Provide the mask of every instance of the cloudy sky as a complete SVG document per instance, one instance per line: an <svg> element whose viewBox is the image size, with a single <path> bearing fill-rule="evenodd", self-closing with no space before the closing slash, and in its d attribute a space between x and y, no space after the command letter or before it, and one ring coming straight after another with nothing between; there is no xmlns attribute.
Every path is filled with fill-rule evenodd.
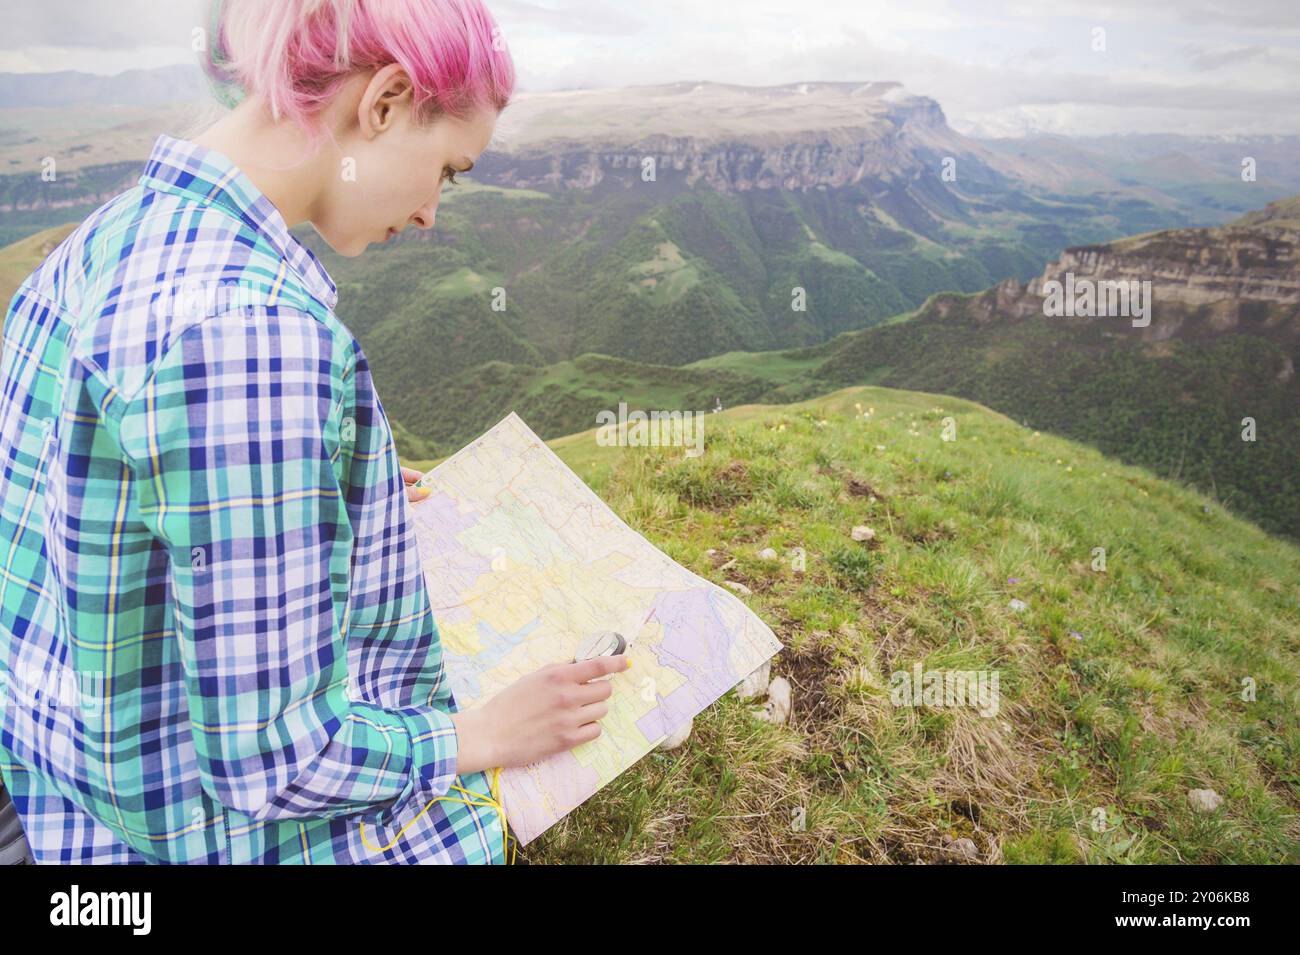
<svg viewBox="0 0 1300 955"><path fill-rule="evenodd" d="M1082 134L1161 131L1194 134L1300 134L1300 0L1121 0L1109 4L1080 0L528 0L489 0L514 51L524 89L538 90L702 80L770 85L809 80L896 80L939 101L956 128L1000 135L1037 130ZM192 61L191 30L205 21L203 0L0 0L0 71L79 70L98 73Z"/></svg>

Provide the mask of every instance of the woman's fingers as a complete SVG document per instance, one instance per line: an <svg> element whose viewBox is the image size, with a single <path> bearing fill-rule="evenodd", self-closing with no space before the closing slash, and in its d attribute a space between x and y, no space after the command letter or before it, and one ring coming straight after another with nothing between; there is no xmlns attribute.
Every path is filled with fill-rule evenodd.
<svg viewBox="0 0 1300 955"><path fill-rule="evenodd" d="M571 738L572 748L587 742L590 742L600 737L602 733L602 728L599 723L594 721L585 724L579 727L574 732Z"/></svg>
<svg viewBox="0 0 1300 955"><path fill-rule="evenodd" d="M577 722L580 727L590 723L596 722L603 718L608 714L609 704L602 701L588 704L579 708L577 712Z"/></svg>
<svg viewBox="0 0 1300 955"><path fill-rule="evenodd" d="M418 485L422 477L420 471L402 466L400 471L407 490L408 501L415 503L427 498L431 492L429 488Z"/></svg>
<svg viewBox="0 0 1300 955"><path fill-rule="evenodd" d="M583 684L573 691L574 697L578 704L583 706L608 699L612 694L613 688L609 681L603 680L598 680L589 683Z"/></svg>
<svg viewBox="0 0 1300 955"><path fill-rule="evenodd" d="M620 655L596 657L592 659L565 665L568 669L565 676L575 682L584 683L625 670L631 666L631 661L624 653Z"/></svg>

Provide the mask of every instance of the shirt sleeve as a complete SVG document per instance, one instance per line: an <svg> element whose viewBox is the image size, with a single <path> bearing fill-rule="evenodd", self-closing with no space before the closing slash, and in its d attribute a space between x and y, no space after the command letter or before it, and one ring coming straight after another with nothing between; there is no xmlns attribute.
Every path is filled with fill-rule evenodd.
<svg viewBox="0 0 1300 955"><path fill-rule="evenodd" d="M395 806L418 787L442 794L455 778L457 740L450 714L436 705L390 709L352 698L346 643L353 538L342 476L348 466L353 349L340 346L327 326L302 312L274 308L202 319L173 341L125 412L120 431L131 460L138 513L169 555L176 636L180 644L194 742L205 789L222 804L259 820L336 816Z"/></svg>

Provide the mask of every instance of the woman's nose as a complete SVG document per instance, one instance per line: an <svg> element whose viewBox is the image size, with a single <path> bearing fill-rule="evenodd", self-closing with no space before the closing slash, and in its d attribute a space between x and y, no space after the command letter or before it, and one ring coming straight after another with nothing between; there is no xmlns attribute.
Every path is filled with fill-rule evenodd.
<svg viewBox="0 0 1300 955"><path fill-rule="evenodd" d="M432 229L434 225L437 205L437 199L418 210L411 216L410 221L416 228L423 230Z"/></svg>

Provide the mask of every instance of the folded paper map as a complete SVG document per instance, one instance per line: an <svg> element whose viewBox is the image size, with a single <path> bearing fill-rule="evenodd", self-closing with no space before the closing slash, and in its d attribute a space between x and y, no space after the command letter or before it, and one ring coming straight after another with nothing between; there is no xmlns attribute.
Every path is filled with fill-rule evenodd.
<svg viewBox="0 0 1300 955"><path fill-rule="evenodd" d="M423 477L432 494L412 508L424 571L457 704L467 709L486 700L524 674L551 663L572 661L580 642L598 632L615 630L626 638L633 667L612 677L614 689L601 738L541 762L501 773L501 795L511 829L524 844L539 835L747 676L781 648L772 631L734 595L681 567L630 528L513 413L485 434Z"/></svg>

